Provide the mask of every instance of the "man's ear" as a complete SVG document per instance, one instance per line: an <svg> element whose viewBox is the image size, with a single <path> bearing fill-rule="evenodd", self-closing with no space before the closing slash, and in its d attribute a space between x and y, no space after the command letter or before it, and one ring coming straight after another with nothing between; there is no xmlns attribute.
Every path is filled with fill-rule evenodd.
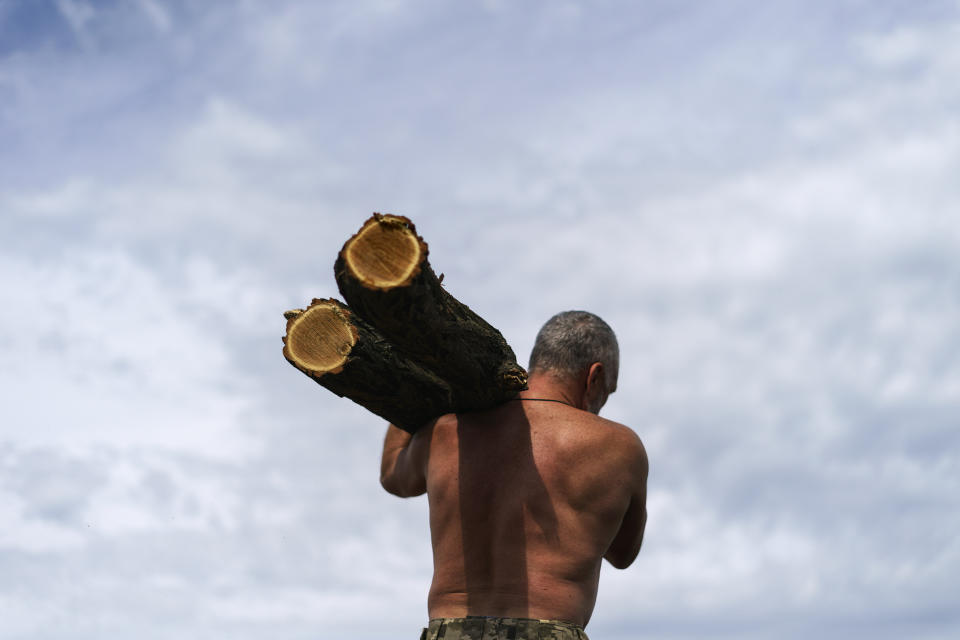
<svg viewBox="0 0 960 640"><path fill-rule="evenodd" d="M604 366L601 362L595 362L589 367L587 379L588 387L594 387L599 385L601 389L606 390L606 374Z"/></svg>
<svg viewBox="0 0 960 640"><path fill-rule="evenodd" d="M585 410L597 415L609 396L606 386L606 373L603 364L599 362L595 362L590 367L587 374L586 385L584 390Z"/></svg>
<svg viewBox="0 0 960 640"><path fill-rule="evenodd" d="M607 371L603 366L603 362L594 362L587 371L587 390L593 389L594 393L598 391L607 394Z"/></svg>

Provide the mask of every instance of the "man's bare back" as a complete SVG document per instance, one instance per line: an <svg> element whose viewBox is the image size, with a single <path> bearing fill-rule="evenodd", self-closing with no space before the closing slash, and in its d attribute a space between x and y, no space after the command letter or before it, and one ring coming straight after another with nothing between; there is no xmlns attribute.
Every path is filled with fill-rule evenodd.
<svg viewBox="0 0 960 640"><path fill-rule="evenodd" d="M528 389L513 400L487 411L442 416L411 435L391 425L385 438L380 481L388 492L404 497L428 494L434 563L434 574L428 600L429 616L435 621L481 616L504 621L526 618L563 621L585 628L594 608L602 559L621 569L630 565L639 551L646 522L647 455L639 438L630 428L596 416L616 386L619 358L615 336L609 326L591 313L571 310L552 317L539 332L531 358ZM445 635L431 621L430 638Z"/></svg>
<svg viewBox="0 0 960 640"><path fill-rule="evenodd" d="M434 576L428 601L430 618L477 615L565 620L585 627L595 604L601 561L605 554L616 567L629 566L639 549L645 511L643 507L647 459L640 440L629 428L561 403L519 399L487 412L445 416L418 432L407 450L425 470L434 558Z"/></svg>

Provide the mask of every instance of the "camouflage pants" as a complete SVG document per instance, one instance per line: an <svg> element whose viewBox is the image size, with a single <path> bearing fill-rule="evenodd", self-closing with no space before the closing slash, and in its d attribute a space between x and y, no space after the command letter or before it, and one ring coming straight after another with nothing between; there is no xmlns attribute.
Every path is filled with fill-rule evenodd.
<svg viewBox="0 0 960 640"><path fill-rule="evenodd" d="M465 618L445 618L431 619L428 627L423 630L420 640L589 640L581 626L554 620L541 620L521 618L510 618L469 616Z"/></svg>

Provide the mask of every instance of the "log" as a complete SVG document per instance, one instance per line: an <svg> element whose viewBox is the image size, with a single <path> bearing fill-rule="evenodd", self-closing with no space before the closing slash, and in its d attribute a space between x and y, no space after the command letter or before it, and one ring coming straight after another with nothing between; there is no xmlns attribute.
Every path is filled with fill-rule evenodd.
<svg viewBox="0 0 960 640"><path fill-rule="evenodd" d="M339 396L348 398L408 432L412 433L432 419L454 410L451 390L448 384L398 350L374 328L368 325L346 306L334 299L315 299L307 309L286 311L287 322L283 353L288 362L321 385Z"/></svg>
<svg viewBox="0 0 960 640"><path fill-rule="evenodd" d="M401 216L374 214L345 244L338 257L334 270L339 289L350 308L375 327L401 351L445 381L452 391L455 410L459 412L485 409L509 400L526 387L527 373L517 362L515 355L500 332L445 290L428 261L428 247L408 218Z"/></svg>

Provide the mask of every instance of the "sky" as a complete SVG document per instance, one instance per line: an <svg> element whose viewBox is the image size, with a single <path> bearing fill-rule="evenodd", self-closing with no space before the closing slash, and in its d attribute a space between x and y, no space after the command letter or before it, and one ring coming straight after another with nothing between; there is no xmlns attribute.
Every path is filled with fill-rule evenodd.
<svg viewBox="0 0 960 640"><path fill-rule="evenodd" d="M650 457L647 534L640 557L627 571L604 567L590 634L594 639L957 638L960 628L960 100L960 2L931 0L554 2L325 1L0 0L0 537L0 639L413 638L425 622L431 563L425 498L395 499L378 486L382 420L314 383L282 359L283 311L337 294L331 266L342 244L373 211L407 215L430 246L430 261L450 292L501 330L524 364L540 324L558 310L587 308L610 322L621 344L620 384L601 414L636 429Z"/></svg>

